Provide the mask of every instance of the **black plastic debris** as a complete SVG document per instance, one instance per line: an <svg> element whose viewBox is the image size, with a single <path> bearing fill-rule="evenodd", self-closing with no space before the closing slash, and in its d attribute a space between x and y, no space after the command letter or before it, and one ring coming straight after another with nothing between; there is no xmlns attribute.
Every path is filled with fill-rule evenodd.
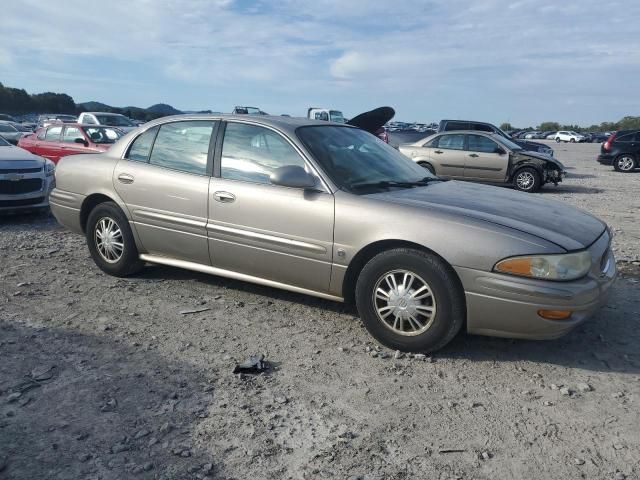
<svg viewBox="0 0 640 480"><path fill-rule="evenodd" d="M233 371L234 374L240 373L251 374L257 374L263 372L267 370L269 366L268 362L264 360L264 354L259 354L257 355L249 356L245 361L241 363L236 365Z"/></svg>

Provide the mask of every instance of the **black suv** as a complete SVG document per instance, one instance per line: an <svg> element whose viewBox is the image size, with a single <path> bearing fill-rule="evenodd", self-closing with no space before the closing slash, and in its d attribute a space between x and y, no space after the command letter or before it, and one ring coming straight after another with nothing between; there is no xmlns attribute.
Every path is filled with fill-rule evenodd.
<svg viewBox="0 0 640 480"><path fill-rule="evenodd" d="M605 165L612 165L616 171L623 172L631 172L640 165L640 130L622 130L613 133L601 146L601 152L597 159L598 162Z"/></svg>
<svg viewBox="0 0 640 480"><path fill-rule="evenodd" d="M550 147L544 144L521 139L516 139L511 137L499 128L489 123L484 122L460 120L441 120L438 129L438 133L447 131L460 130L475 130L495 133L504 137L515 143L527 151L531 151L541 153L546 155L553 156L554 152Z"/></svg>

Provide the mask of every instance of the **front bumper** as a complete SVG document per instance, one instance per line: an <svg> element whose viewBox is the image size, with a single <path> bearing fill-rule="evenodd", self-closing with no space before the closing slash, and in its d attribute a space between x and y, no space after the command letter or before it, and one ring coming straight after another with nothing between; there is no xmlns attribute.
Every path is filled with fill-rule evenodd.
<svg viewBox="0 0 640 480"><path fill-rule="evenodd" d="M455 268L464 286L467 305L467 329L469 333L512 338L535 339L554 339L562 336L592 316L606 303L610 289L616 277L615 259L609 245L611 239L606 231L589 249L592 255L592 270L586 277L570 282L555 282L522 278L491 272L486 272L464 268ZM570 310L574 313L566 320L547 320L538 315L538 310Z"/></svg>
<svg viewBox="0 0 640 480"><path fill-rule="evenodd" d="M599 154L597 158L598 163L605 165L612 165L614 160L614 156L610 154Z"/></svg>

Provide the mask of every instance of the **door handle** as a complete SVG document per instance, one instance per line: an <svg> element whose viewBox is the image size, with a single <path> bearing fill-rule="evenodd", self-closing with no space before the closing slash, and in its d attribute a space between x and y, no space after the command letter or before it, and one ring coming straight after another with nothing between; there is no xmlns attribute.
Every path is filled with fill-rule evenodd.
<svg viewBox="0 0 640 480"><path fill-rule="evenodd" d="M473 153L468 155L471 157L475 157L473 158L480 156L477 154Z"/></svg>
<svg viewBox="0 0 640 480"><path fill-rule="evenodd" d="M132 175L124 173L120 173L117 177L120 182L124 184L131 184L134 182L134 178Z"/></svg>
<svg viewBox="0 0 640 480"><path fill-rule="evenodd" d="M232 193L221 191L219 191L214 193L214 197L216 201L223 203L231 203L235 201L236 197Z"/></svg>
<svg viewBox="0 0 640 480"><path fill-rule="evenodd" d="M444 153L443 152L439 150L437 150L433 153L440 154Z"/></svg>

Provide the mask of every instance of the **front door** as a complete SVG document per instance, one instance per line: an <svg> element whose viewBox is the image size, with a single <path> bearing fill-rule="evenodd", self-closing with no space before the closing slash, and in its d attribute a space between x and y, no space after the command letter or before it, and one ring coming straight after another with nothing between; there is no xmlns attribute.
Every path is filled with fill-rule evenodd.
<svg viewBox="0 0 640 480"><path fill-rule="evenodd" d="M85 136L79 127L73 126L65 126L62 136L61 151L60 155L61 157L69 155L85 153L94 153L91 151L87 151L87 147L82 143L78 143L77 140L84 142L86 141Z"/></svg>
<svg viewBox="0 0 640 480"><path fill-rule="evenodd" d="M210 265L206 230L210 173L212 168L212 140L216 125L215 121L176 121L151 128L137 137L126 154L126 158L119 161L114 171L113 183L118 193L124 201L129 211L133 226L145 251L151 254Z"/></svg>
<svg viewBox="0 0 640 480"><path fill-rule="evenodd" d="M464 134L460 133L453 133L451 134L444 134L439 137L436 145L430 149L430 156L439 176L454 178L464 178L465 157L464 144Z"/></svg>
<svg viewBox="0 0 640 480"><path fill-rule="evenodd" d="M466 179L494 182L502 182L506 180L509 161L509 155L506 149L490 138L482 135L467 134L467 146L465 167L464 174Z"/></svg>
<svg viewBox="0 0 640 480"><path fill-rule="evenodd" d="M242 123L228 122L225 129L220 164L216 177L212 178L209 190L209 215L208 232L212 266L320 292L328 291L331 271L334 218L334 196L329 192L277 186L270 183L270 174L277 168L289 165L298 165L312 172L301 155L286 138L277 132L266 127Z"/></svg>

